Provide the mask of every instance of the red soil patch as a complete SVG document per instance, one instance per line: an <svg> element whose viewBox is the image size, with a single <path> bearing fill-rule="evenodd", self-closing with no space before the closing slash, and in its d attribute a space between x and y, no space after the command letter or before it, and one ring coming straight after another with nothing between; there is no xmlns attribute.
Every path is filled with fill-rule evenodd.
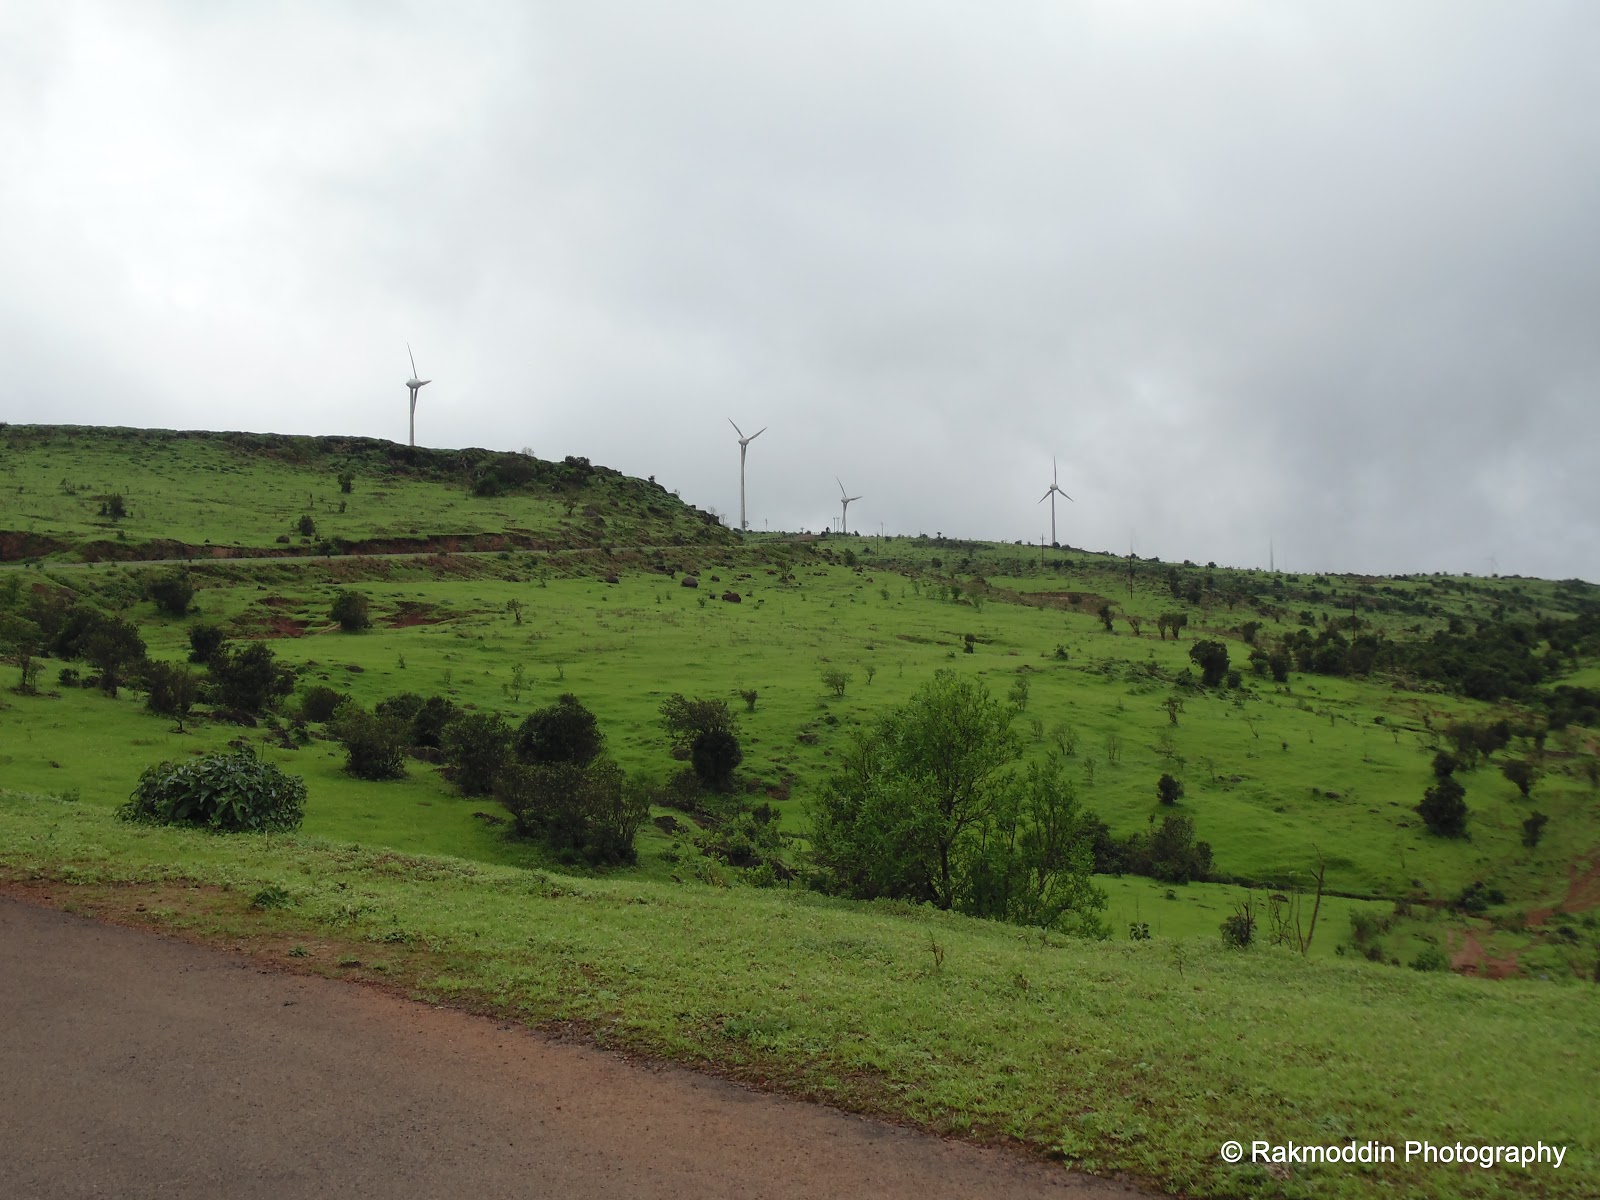
<svg viewBox="0 0 1600 1200"><path fill-rule="evenodd" d="M1460 936L1460 944L1451 947L1450 969L1462 974L1479 976L1492 979L1504 979L1517 975L1520 970L1516 954L1498 958L1489 954L1474 931L1466 930ZM1456 940L1454 935L1447 933L1447 946Z"/></svg>
<svg viewBox="0 0 1600 1200"><path fill-rule="evenodd" d="M1600 907L1600 847L1581 856L1568 867L1568 887L1566 895L1559 906L1562 911L1574 914ZM1553 907L1528 911L1526 922L1531 926L1541 925L1554 913Z"/></svg>

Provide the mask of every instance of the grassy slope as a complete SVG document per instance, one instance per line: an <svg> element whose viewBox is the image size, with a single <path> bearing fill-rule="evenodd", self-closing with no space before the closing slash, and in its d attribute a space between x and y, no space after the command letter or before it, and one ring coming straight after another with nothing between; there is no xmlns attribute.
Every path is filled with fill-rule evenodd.
<svg viewBox="0 0 1600 1200"><path fill-rule="evenodd" d="M1213 1146L1224 1136L1366 1137L1485 1136L1595 1143L1569 1082L1594 1075L1577 1015L1592 1011L1591 989L1430 978L1335 957L1353 912L1390 906L1329 899L1309 965L1268 950L1243 958L1214 951L1217 924L1242 894L1234 887L1105 880L1113 929L1148 921L1154 943L1038 948L1013 930L924 914L900 916L796 896L684 887L685 846L647 825L639 873L605 882L494 874L536 860L472 814L493 804L457 797L421 763L403 783L367 784L346 777L330 744L262 751L309 780L306 841L241 843L126 830L106 820L145 763L264 732L201 724L184 736L124 699L64 688L57 696L0 700L0 786L81 796L76 807L16 798L0 805L0 860L27 874L286 881L301 903L277 921L327 937L380 937L379 910L452 960L415 984L437 996L459 988L538 1021L579 1017L635 1046L768 1072L794 1087L956 1128L974 1127L1215 1194L1360 1194L1373 1180L1325 1174L1284 1183L1221 1170ZM1247 574L1218 570L1202 605L1173 598L1162 565L1140 562L1130 591L1122 559L1071 552L1044 564L1024 548L854 541L857 568L766 538L742 551L691 543L658 560L630 553L203 564L194 568L203 618L273 642L282 658L368 704L398 690L435 691L516 717L570 689L595 710L625 766L671 770L653 720L666 693L760 698L743 722L747 772L769 785L788 784L784 827L803 834L805 806L850 732L944 666L979 674L999 696L1026 677L1030 701L1017 726L1035 755L1065 741L1081 799L1123 833L1161 816L1153 781L1171 770L1222 871L1247 878L1305 878L1320 849L1334 888L1363 894L1452 896L1479 877L1508 891L1502 915L1562 901L1568 866L1600 843L1600 808L1572 765L1595 747L1582 736L1556 742L1532 804L1553 818L1544 845L1529 853L1517 838L1528 805L1492 767L1464 776L1473 816L1471 843L1425 837L1411 810L1427 781L1431 722L1487 713L1485 706L1370 682L1295 675L1285 688L1248 675L1242 692L1189 695L1175 727L1163 706L1197 636L1222 637L1242 667L1241 622L1258 618L1272 634L1340 612L1358 592L1372 621L1395 634L1429 631L1455 615L1564 613L1579 591L1536 580L1272 578L1258 607L1225 598ZM150 526L129 536L185 540L220 528L243 545L271 545L307 483L334 499L333 472L208 446L223 488L169 496L183 478L205 474L198 442L161 467L170 445L135 438ZM565 543L593 544L595 525L553 499L467 500L460 485L407 477L381 487L358 477L347 537L387 536L403 507L423 512L422 533L533 529ZM1527 969L1569 982L1594 933L1570 925L1572 947L1426 911L1384 935L1385 954L1405 961L1426 944L1457 947L1470 929L1492 953L1522 952ZM115 485L135 476L90 468L106 439L83 438L0 460L30 501L55 489L74 537L103 536L59 480ZM187 629L139 599L140 569L103 565L15 573L28 581L68 587L138 620L155 656L180 657ZM609 537L631 528L641 542L692 541L705 525L642 484L600 480ZM370 593L380 627L355 637L329 629L326 607L337 585ZM339 927L342 900L305 881L327 877L372 896L373 910ZM1492 1090L1469 1078L1460 1047L1491 1047L1499 1072ZM473 861L393 867L350 844ZM528 894L588 898L571 922L541 903L529 927ZM255 519L214 497L260 493L282 508ZM1182 642L1158 640L1153 618L1174 609L1191 616ZM853 675L843 698L827 695L819 673L834 665ZM1219 1124L1217 1097L1244 1096L1244 1120ZM1117 633L1107 634L1093 614L1102 596L1117 602ZM1500 1182L1479 1171L1442 1187L1453 1195ZM684 589L660 567L700 571L702 588ZM234 914L226 930L246 933L262 915ZM928 931L948 952L934 972ZM1125 613L1145 618L1145 637L1132 636Z"/></svg>
<svg viewBox="0 0 1600 1200"><path fill-rule="evenodd" d="M584 881L447 859L409 858L304 838L223 837L126 827L87 807L3 791L0 795L0 878L74 884L85 898L104 882L128 919L215 939L252 938L327 974L389 975L421 995L489 1009L536 1025L578 1027L601 1043L705 1063L803 1094L892 1113L951 1134L1020 1141L1095 1170L1126 1170L1195 1195L1326 1197L1392 1195L1596 1195L1600 1120L1587 1092L1600 1067L1591 992L1384 970L1353 962L1306 962L1282 951L1245 954L1163 938L1140 944L1066 942L945 914L840 904L798 892L682 887L637 880ZM1343 1167L1298 1167L1283 1175L1220 1163L1216 1148L1228 1138L1327 1143L1352 1140L1562 1144L1573 1148L1561 1172L1478 1171L1396 1164L1369 1172ZM262 913L247 902L265 887L282 888L290 907ZM150 897L148 912L133 914L131 895ZM224 888L211 897L175 883Z"/></svg>
<svg viewBox="0 0 1600 1200"><path fill-rule="evenodd" d="M626 545L715 540L728 537L655 485L602 470L580 488L555 493L545 486L492 498L476 497L463 485L489 452L416 450L368 439L306 438L9 425L0 430L0 462L5 498L0 529L32 533L74 547L111 542L95 551L103 558L153 542L173 541L196 547L274 549L313 544L296 532L301 516L312 516L318 538L363 541L510 533L562 545L610 542ZM99 515L102 498L112 494L124 495L129 515L118 522ZM356 475L351 494L341 494L337 476L347 469ZM569 514L565 501L570 494L578 502ZM604 523L585 513L591 505Z"/></svg>

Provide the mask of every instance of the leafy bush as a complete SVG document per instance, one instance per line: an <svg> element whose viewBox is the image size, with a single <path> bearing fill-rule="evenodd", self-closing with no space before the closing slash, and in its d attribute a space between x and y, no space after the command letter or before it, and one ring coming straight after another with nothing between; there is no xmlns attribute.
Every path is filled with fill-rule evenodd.
<svg viewBox="0 0 1600 1200"><path fill-rule="evenodd" d="M409 725L399 717L373 715L356 703L347 701L339 706L330 725L330 731L342 744L346 753L346 772L363 779L380 780L400 778L405 775L405 753L409 732Z"/></svg>
<svg viewBox="0 0 1600 1200"><path fill-rule="evenodd" d="M736 736L728 730L713 729L703 732L697 736L691 746L690 761L695 773L706 787L713 791L724 793L732 790L734 773L742 761L742 749Z"/></svg>
<svg viewBox="0 0 1600 1200"><path fill-rule="evenodd" d="M306 795L305 782L246 751L217 753L182 763L165 762L146 768L128 802L116 811L123 820L162 824L194 824L222 832L293 830L301 823Z"/></svg>
<svg viewBox="0 0 1600 1200"><path fill-rule="evenodd" d="M1427 972L1448 970L1450 965L1449 959L1437 945L1427 945L1408 964L1413 970Z"/></svg>
<svg viewBox="0 0 1600 1200"><path fill-rule="evenodd" d="M1522 822L1522 843L1524 847L1531 849L1536 848L1542 837L1543 830L1549 819L1547 815L1536 811Z"/></svg>
<svg viewBox="0 0 1600 1200"><path fill-rule="evenodd" d="M829 689L836 697L842 697L851 679L850 674L838 668L831 668L822 672L821 679L825 687Z"/></svg>
<svg viewBox="0 0 1600 1200"><path fill-rule="evenodd" d="M300 713L303 720L310 722L322 723L330 720L341 705L350 700L350 696L325 685L314 685L302 694L299 703Z"/></svg>
<svg viewBox="0 0 1600 1200"><path fill-rule="evenodd" d="M371 621L369 613L370 607L368 599L363 593L347 590L340 590L336 595L330 610L330 618L338 623L344 632L357 632L370 627Z"/></svg>
<svg viewBox="0 0 1600 1200"><path fill-rule="evenodd" d="M580 703L575 695L566 692L553 704L536 711L526 718L518 728L515 746L518 758L526 763L541 764L568 763L583 766L597 758L603 749L604 739L594 714Z"/></svg>
<svg viewBox="0 0 1600 1200"><path fill-rule="evenodd" d="M429 748L442 748L444 729L460 715L460 709L448 698L435 695L427 698L415 712L411 720L411 743L415 746Z"/></svg>
<svg viewBox="0 0 1600 1200"><path fill-rule="evenodd" d="M1170 774L1164 772L1157 781L1157 795L1161 804L1170 806L1175 804L1184 794L1184 788L1181 782Z"/></svg>
<svg viewBox="0 0 1600 1200"><path fill-rule="evenodd" d="M441 738L441 749L446 760L454 770L454 780L463 795L486 795L491 793L496 778L510 760L513 734L506 722L496 714L472 713L457 717L444 727Z"/></svg>
<svg viewBox="0 0 1600 1200"><path fill-rule="evenodd" d="M1215 687L1222 683L1229 669L1229 657L1226 648L1222 643L1211 640L1203 640L1193 644L1189 651L1189 657L1202 671L1202 684L1207 687Z"/></svg>
<svg viewBox="0 0 1600 1200"><path fill-rule="evenodd" d="M176 718L181 729L183 720L188 714L199 694L199 680L188 666L157 661L147 664L144 681L147 691L147 707L151 712Z"/></svg>
<svg viewBox="0 0 1600 1200"><path fill-rule="evenodd" d="M1423 801L1415 807L1429 831L1438 837L1457 838L1466 836L1466 827L1469 811L1464 799L1466 789L1452 777L1447 775L1438 779L1434 786L1427 789Z"/></svg>
<svg viewBox="0 0 1600 1200"><path fill-rule="evenodd" d="M209 662L215 702L226 708L252 713L258 713L275 705L278 700L289 695L293 690L295 679L292 669L278 663L272 648L263 642L253 642L241 650L224 647L214 653Z"/></svg>
<svg viewBox="0 0 1600 1200"><path fill-rule="evenodd" d="M314 536L316 532L316 527L314 519L308 514L303 514L299 519L296 526L297 531L303 536L308 537Z"/></svg>
<svg viewBox="0 0 1600 1200"><path fill-rule="evenodd" d="M642 779L626 779L620 767L603 756L586 763L558 762L531 764L508 763L498 773L493 787L497 799L512 813L518 833L540 838L565 859L580 859L592 865L632 864L638 860L633 838L648 816L651 790Z"/></svg>
<svg viewBox="0 0 1600 1200"><path fill-rule="evenodd" d="M216 625L199 623L189 629L189 643L191 648L189 662L199 664L206 664L222 648L225 638L224 630Z"/></svg>
<svg viewBox="0 0 1600 1200"><path fill-rule="evenodd" d="M194 587L186 576L180 574L155 580L149 584L148 590L150 597L160 611L173 616L182 616L187 612L195 592Z"/></svg>

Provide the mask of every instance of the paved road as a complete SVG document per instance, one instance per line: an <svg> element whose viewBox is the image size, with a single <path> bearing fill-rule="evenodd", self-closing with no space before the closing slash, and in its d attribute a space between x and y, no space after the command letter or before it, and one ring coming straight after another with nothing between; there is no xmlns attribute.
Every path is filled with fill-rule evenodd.
<svg viewBox="0 0 1600 1200"><path fill-rule="evenodd" d="M761 1094L684 1070L642 1066L496 1023L338 982L268 971L236 956L0 898L0 1197L15 1200L100 1196L131 1200L346 1198L654 1197L1135 1197L1142 1193L1052 1167Z"/></svg>

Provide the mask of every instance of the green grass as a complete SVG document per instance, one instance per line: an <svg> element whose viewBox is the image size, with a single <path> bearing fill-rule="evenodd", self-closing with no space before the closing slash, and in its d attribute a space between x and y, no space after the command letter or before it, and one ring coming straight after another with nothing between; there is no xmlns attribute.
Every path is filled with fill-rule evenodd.
<svg viewBox="0 0 1600 1200"><path fill-rule="evenodd" d="M126 826L91 806L0 792L0 872L12 879L114 885L117 897L161 897L148 920L204 938L254 937L301 948L305 965L337 974L339 963L379 960L419 996L484 1008L538 1026L579 1027L601 1044L716 1067L804 1095L889 1113L948 1134L1020 1142L1097 1171L1123 1170L1197 1196L1365 1197L1389 1194L1576 1197L1597 1194L1600 1120L1588 1094L1600 1068L1593 991L1415 973L1269 950L1226 952L1214 940L1083 943L896 905L855 906L796 892L673 886L632 879L581 880L454 859L414 857L308 837L228 837ZM1216 1150L1226 1140L1559 1143L1570 1149L1562 1171L1300 1167L1284 1178L1221 1163ZM174 882L225 889L211 906ZM250 907L249 899L267 890L281 906Z"/></svg>

